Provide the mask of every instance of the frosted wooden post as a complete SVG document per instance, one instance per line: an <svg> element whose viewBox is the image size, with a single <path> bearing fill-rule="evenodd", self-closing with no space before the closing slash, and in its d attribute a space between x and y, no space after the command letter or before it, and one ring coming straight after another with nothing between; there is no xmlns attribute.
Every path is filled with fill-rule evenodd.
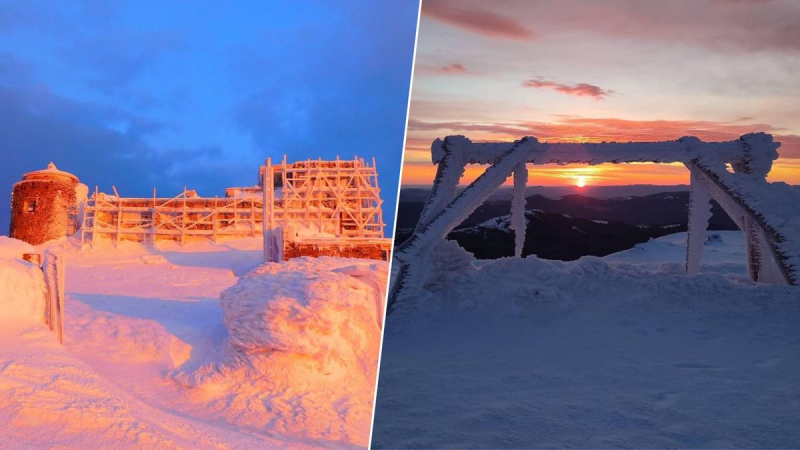
<svg viewBox="0 0 800 450"><path fill-rule="evenodd" d="M44 253L42 268L44 276L46 291L46 301L44 315L45 322L52 331L57 335L59 342L63 344L64 292L65 262L63 250L59 252L48 249Z"/></svg>
<svg viewBox="0 0 800 450"><path fill-rule="evenodd" d="M86 198L88 199L84 202L84 206L82 210L81 227L81 246L82 248L85 243L85 235L86 217L90 202L91 198Z"/></svg>
<svg viewBox="0 0 800 450"><path fill-rule="evenodd" d="M264 173L262 180L263 188L263 218L262 220L264 256L264 262L279 262L282 258L282 250L278 248L278 241L274 224L274 179L272 170L271 158L267 158L265 162Z"/></svg>
<svg viewBox="0 0 800 450"><path fill-rule="evenodd" d="M97 184L95 188L94 199L94 210L92 216L92 243L96 242L97 229L96 231L97 223L97 211L98 191L98 187Z"/></svg>
<svg viewBox="0 0 800 450"><path fill-rule="evenodd" d="M748 275L755 281L792 285L797 283L792 276L791 266L787 266L777 253L775 245L780 239L771 232L767 232L762 226L756 213L731 194L728 187L724 184L710 172L695 164L691 164L692 168L696 170L711 195L745 235L746 242Z"/></svg>
<svg viewBox="0 0 800 450"><path fill-rule="evenodd" d="M525 193L528 177L528 170L525 162L522 162L515 168L513 177L514 183L513 194L511 206L510 228L515 232L515 257L521 258L525 240L526 230L525 207Z"/></svg>
<svg viewBox="0 0 800 450"><path fill-rule="evenodd" d="M250 203L250 236L253 237L255 236L255 207L254 202L251 198Z"/></svg>
<svg viewBox="0 0 800 450"><path fill-rule="evenodd" d="M456 189L465 170L465 164L460 153L451 150L449 136L444 141L436 140L432 146L433 159L437 166L437 172L429 195L414 231L420 231L434 219L454 197Z"/></svg>
<svg viewBox="0 0 800 450"><path fill-rule="evenodd" d="M183 193L183 197L181 225L181 231L180 240L182 246L185 242L185 236L186 214L186 202L187 190L185 185Z"/></svg>
<svg viewBox="0 0 800 450"><path fill-rule="evenodd" d="M710 204L711 196L698 168L692 166L688 166L690 173L690 184L691 188L690 195L687 241L686 267L685 268L688 275L696 275L699 271L703 249L706 239L706 231L708 227L708 222L711 217L711 206Z"/></svg>
<svg viewBox="0 0 800 450"><path fill-rule="evenodd" d="M745 236L747 265L748 276L754 281L759 281L762 262L762 256L760 253L759 230L755 222L748 216L743 216L744 226L743 232Z"/></svg>
<svg viewBox="0 0 800 450"><path fill-rule="evenodd" d="M512 147L506 151L481 175L464 190L437 215L430 222L424 229L416 233L396 250L395 256L403 262L407 262L420 257L420 253L428 250L436 241L444 239L456 226L473 212L510 176L518 165L524 163L529 153L539 142L534 138L526 137L514 143Z"/></svg>
<svg viewBox="0 0 800 450"><path fill-rule="evenodd" d="M118 205L117 218L117 224L116 243L118 244L120 241L121 228L122 208L121 198L118 193L117 189L113 185L112 188L114 192L117 200Z"/></svg>
<svg viewBox="0 0 800 450"><path fill-rule="evenodd" d="M153 193L153 200L151 218L150 231L149 229L150 235L151 245L155 248L155 240L157 221L157 214L158 214L157 210L156 201L157 197L156 193L156 189L154 186Z"/></svg>
<svg viewBox="0 0 800 450"><path fill-rule="evenodd" d="M212 238L215 244L217 241L217 207L218 199L216 195L214 199L214 204L211 218L212 220Z"/></svg>

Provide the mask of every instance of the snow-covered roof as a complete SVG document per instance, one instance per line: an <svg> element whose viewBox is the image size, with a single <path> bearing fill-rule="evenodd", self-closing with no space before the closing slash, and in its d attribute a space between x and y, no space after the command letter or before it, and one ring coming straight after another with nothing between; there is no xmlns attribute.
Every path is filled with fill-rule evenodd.
<svg viewBox="0 0 800 450"><path fill-rule="evenodd" d="M28 172L23 175L23 180L33 179L38 178L45 178L62 177L70 179L70 180L79 181L77 177L70 173L59 170L53 162L50 162L46 169L35 171Z"/></svg>

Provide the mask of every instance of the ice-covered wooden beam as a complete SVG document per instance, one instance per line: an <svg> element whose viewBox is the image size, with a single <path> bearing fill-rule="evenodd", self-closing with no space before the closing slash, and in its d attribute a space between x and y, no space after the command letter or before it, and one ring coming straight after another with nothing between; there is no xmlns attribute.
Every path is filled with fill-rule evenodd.
<svg viewBox="0 0 800 450"><path fill-rule="evenodd" d="M779 182L768 183L760 175L728 172L724 166L707 161L699 160L690 164L690 168L698 168L713 197L746 235L748 242L748 269L755 280L773 282L782 282L792 285L800 285L800 202L800 190L785 183Z"/></svg>
<svg viewBox="0 0 800 450"><path fill-rule="evenodd" d="M639 142L565 143L543 143L529 136L535 142L527 156L527 162L534 165L555 164L588 164L648 162L655 163L687 163L699 159L711 158L740 167L747 173L754 173L765 176L771 168L772 162L778 158L777 149L781 143L773 141L772 135L764 133L752 133L742 136L736 140L724 142L705 142L695 137L687 136L673 141L655 142ZM475 143L463 136L448 136L443 139L436 139L431 146L433 164L439 164L447 153L458 154L465 164L492 164L513 146L513 142L491 142Z"/></svg>

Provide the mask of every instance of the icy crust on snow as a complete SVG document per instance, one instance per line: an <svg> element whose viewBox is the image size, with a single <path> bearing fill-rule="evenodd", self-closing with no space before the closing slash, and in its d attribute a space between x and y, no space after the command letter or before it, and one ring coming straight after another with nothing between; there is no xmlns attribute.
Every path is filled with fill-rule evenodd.
<svg viewBox="0 0 800 450"><path fill-rule="evenodd" d="M45 289L43 273L38 266L22 259L22 253L34 253L34 249L30 244L0 235L0 327L4 323L43 323Z"/></svg>
<svg viewBox="0 0 800 450"><path fill-rule="evenodd" d="M509 448L793 448L800 438L800 392L797 387L800 307L798 287L754 283L747 278L741 232L711 232L698 276L685 276L686 232L667 236L605 258L585 257L573 262L546 261L535 258L506 258L483 264L478 271L452 273L453 278L421 293L413 308L401 308L387 318L373 435L373 448L438 448L442 447Z"/></svg>
<svg viewBox="0 0 800 450"><path fill-rule="evenodd" d="M739 140L724 142L704 142L695 137L687 136L674 141L656 142L645 142L559 143L541 143L537 141L528 154L527 161L532 164L561 164L586 163L592 165L607 163L638 162L652 162L665 163L682 162L687 163L702 157L710 155L724 162L732 162L745 161L761 170L769 170L772 161L778 158L777 149L781 144L772 141L772 136L764 133L753 133L742 136ZM431 146L433 164L438 164L445 155L445 148L452 152L458 153L465 163L480 164L495 163L502 155L513 147L516 143L504 142L493 142L475 143L463 136L448 136L443 139L436 139ZM526 137L531 140L536 141L534 137Z"/></svg>
<svg viewBox="0 0 800 450"><path fill-rule="evenodd" d="M269 263L253 270L220 295L224 324L228 331L226 356L222 362L204 366L191 373L180 374L174 377L216 408L237 416L240 423L281 433L367 446L381 332L377 322L382 314L388 271L387 262L330 257L314 258L301 257L281 263Z"/></svg>

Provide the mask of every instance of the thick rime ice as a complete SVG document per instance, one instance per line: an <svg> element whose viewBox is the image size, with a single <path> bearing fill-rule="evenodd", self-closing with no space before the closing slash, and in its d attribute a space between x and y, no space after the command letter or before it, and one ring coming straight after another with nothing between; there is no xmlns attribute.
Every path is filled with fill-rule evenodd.
<svg viewBox="0 0 800 450"><path fill-rule="evenodd" d="M691 185L688 224L689 231L688 235L686 269L688 274L693 275L697 273L699 269L703 250L708 222L711 217L711 196L706 186L698 169L694 167L691 171L690 179Z"/></svg>
<svg viewBox="0 0 800 450"><path fill-rule="evenodd" d="M758 241L765 240L756 245L765 249L767 254L762 257L776 257L776 269L786 273L783 275L796 284L800 281L800 206L800 189L781 182L767 183L760 173L729 173L721 162L705 159L697 162L697 166L703 170L704 179L712 192L719 192L714 197L741 229L745 227L744 215L760 228L764 235L758 237Z"/></svg>
<svg viewBox="0 0 800 450"><path fill-rule="evenodd" d="M529 149L526 161L532 164L558 164L563 165L580 163L594 165L606 163L640 162L671 163L679 162L688 163L707 156L727 162L746 162L756 174L768 172L772 162L778 157L777 149L780 144L772 141L772 136L764 133L753 133L742 136L739 140L726 142L704 142L695 137L687 136L674 141L656 142L629 142L625 143L613 142L591 143L541 143L537 141ZM459 154L465 163L480 164L493 164L506 152L513 147L515 143L501 142L475 143L463 136L449 136L444 140L450 144L449 151ZM438 163L444 156L441 140L437 139L432 146L433 163Z"/></svg>
<svg viewBox="0 0 800 450"><path fill-rule="evenodd" d="M525 207L526 200L525 197L525 192L528 176L528 172L525 163L518 165L514 172L513 178L514 182L513 196L511 206L511 221L510 228L515 232L515 257L521 257L525 240L526 230Z"/></svg>
<svg viewBox="0 0 800 450"><path fill-rule="evenodd" d="M489 168L476 180L454 198L452 202L425 226L422 230L415 233L410 239L400 246L396 254L402 259L401 254L410 254L416 251L421 251L435 240L444 238L450 231L467 217L498 187L503 184L517 165L525 161L525 158L530 150L537 142L535 138L523 138L515 143L497 158L497 163Z"/></svg>
<svg viewBox="0 0 800 450"><path fill-rule="evenodd" d="M521 256L525 238L524 193L527 176L526 164L589 164L642 162L665 163L683 162L692 172L692 204L690 208L690 234L685 264L686 271L692 275L698 271L707 223L710 216L710 199L717 200L748 237L748 257L750 274L754 280L772 283L800 284L800 240L797 189L781 187L780 183L767 183L765 178L778 154L776 149L781 145L766 133L750 133L735 141L707 143L690 136L667 142L589 143L542 143L530 136L511 143L474 143L463 136L448 136L444 140L436 139L431 146L432 162L439 165L433 188L412 236L396 249L394 257L400 269L390 292L390 309L401 295L413 298L421 296L420 287L444 275L432 269L431 260L437 257L430 250L481 204L513 173L514 179L510 226L515 233L515 256ZM490 164L485 172L454 198L455 190L467 164ZM777 205L774 199L782 197L795 199ZM737 173L726 172L726 163Z"/></svg>
<svg viewBox="0 0 800 450"><path fill-rule="evenodd" d="M446 139L433 145L438 148L437 152L441 152L436 175L430 193L417 224L415 231L420 231L429 224L432 219L438 215L447 204L452 200L455 195L457 186L465 170L465 166L458 153L449 151L450 145L450 139ZM453 139L457 142L461 139L457 137Z"/></svg>

